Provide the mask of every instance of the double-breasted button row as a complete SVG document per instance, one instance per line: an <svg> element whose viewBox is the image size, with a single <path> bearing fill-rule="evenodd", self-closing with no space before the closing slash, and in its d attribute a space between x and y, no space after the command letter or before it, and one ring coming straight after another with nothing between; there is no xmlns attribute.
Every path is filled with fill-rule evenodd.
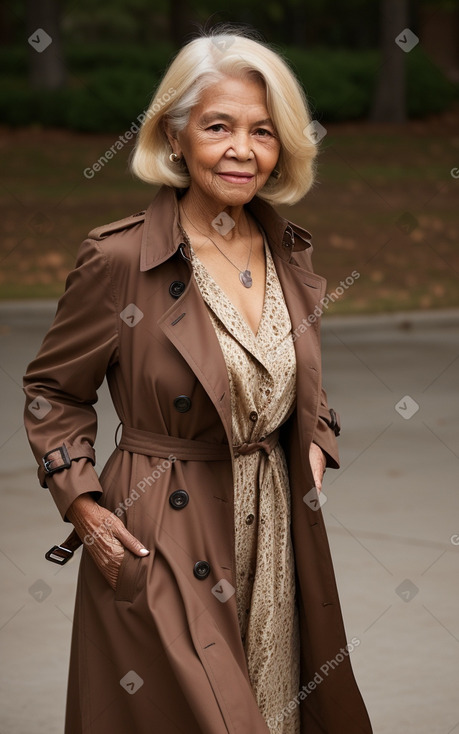
<svg viewBox="0 0 459 734"><path fill-rule="evenodd" d="M186 507L189 501L189 497L188 493L184 490L175 490L169 497L169 502L172 508L176 510L180 510Z"/></svg>
<svg viewBox="0 0 459 734"><path fill-rule="evenodd" d="M254 422L256 422L258 419L258 413L255 411L251 411L249 415L249 419Z"/></svg>
<svg viewBox="0 0 459 734"><path fill-rule="evenodd" d="M180 510L187 506L189 499L188 493L184 490L176 490L169 496L169 502L172 508L176 510ZM206 561L201 560L195 563L193 569L193 573L196 578L200 580L206 579L210 573L210 564ZM187 412L191 407L191 399L185 395L179 395L174 399L173 404L176 410L181 413ZM179 297L185 288L185 284L180 281L174 281L170 286L169 291L173 297Z"/></svg>
<svg viewBox="0 0 459 734"><path fill-rule="evenodd" d="M195 577L200 580L207 578L210 573L210 564L206 561L199 561L194 564L193 572Z"/></svg>
<svg viewBox="0 0 459 734"><path fill-rule="evenodd" d="M184 395L179 395L174 399L173 403L175 408L178 412L183 413L187 412L191 407L191 400L188 396Z"/></svg>
<svg viewBox="0 0 459 734"><path fill-rule="evenodd" d="M180 510L186 507L189 501L189 494L184 490L174 490L169 497L169 502L172 508L176 510ZM206 561L200 560L195 563L193 569L193 573L196 578L200 580L206 579L210 573L210 564Z"/></svg>
<svg viewBox="0 0 459 734"><path fill-rule="evenodd" d="M171 296L175 298L179 298L182 294L184 292L185 288L186 287L184 282L178 280L174 280L170 285L169 288L169 292Z"/></svg>

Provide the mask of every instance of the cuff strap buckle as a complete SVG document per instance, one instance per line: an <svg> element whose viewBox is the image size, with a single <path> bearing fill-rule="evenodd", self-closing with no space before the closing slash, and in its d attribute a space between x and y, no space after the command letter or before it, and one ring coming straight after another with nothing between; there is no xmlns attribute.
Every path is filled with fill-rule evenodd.
<svg viewBox="0 0 459 734"><path fill-rule="evenodd" d="M46 473L50 475L59 470L70 468L71 462L68 451L65 444L47 452L42 458L42 462Z"/></svg>
<svg viewBox="0 0 459 734"><path fill-rule="evenodd" d="M45 553L45 557L47 560L57 564L61 566L65 565L74 555L73 550L59 545L55 545Z"/></svg>

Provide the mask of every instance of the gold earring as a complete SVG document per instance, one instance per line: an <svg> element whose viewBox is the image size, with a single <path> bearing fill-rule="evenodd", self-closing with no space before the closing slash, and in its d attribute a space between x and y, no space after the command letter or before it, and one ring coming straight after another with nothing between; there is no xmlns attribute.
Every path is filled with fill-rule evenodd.
<svg viewBox="0 0 459 734"><path fill-rule="evenodd" d="M169 160L174 163L178 162L182 159L174 152L172 152L169 156Z"/></svg>

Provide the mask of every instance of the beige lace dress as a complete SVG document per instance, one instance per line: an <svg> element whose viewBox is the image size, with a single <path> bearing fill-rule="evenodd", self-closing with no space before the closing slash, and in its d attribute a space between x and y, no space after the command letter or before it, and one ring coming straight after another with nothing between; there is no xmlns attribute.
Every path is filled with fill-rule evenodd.
<svg viewBox="0 0 459 734"><path fill-rule="evenodd" d="M290 490L285 455L278 442L269 454L262 450L234 457L235 546L236 550L236 598L241 635L245 650L249 674L256 700L271 732L275 734L298 734L300 730L298 707L282 717L281 712L299 692L299 637L295 590L294 562L290 534ZM226 361L231 390L233 445L257 441L268 435L285 421L293 408L295 400L296 363L289 316L268 244L264 236L266 259L266 288L262 316L256 337L247 323L192 250L191 257L195 277L216 332Z"/></svg>

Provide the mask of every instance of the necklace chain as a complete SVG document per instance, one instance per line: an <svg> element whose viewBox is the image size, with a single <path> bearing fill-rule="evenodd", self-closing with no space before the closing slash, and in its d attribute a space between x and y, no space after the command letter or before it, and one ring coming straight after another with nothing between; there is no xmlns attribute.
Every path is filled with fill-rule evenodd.
<svg viewBox="0 0 459 734"><path fill-rule="evenodd" d="M240 281L244 287L249 288L253 285L253 281L251 276L251 272L248 268L251 256L253 243L252 236L252 231L249 223L250 235L250 247L249 254L245 270L242 271L238 266L234 264L231 260L221 249L211 237L201 232L191 221L183 207L182 206L182 211L189 222L201 235L207 237L219 251L238 272ZM179 225L187 239L191 248L191 242L189 237L180 222Z"/></svg>

